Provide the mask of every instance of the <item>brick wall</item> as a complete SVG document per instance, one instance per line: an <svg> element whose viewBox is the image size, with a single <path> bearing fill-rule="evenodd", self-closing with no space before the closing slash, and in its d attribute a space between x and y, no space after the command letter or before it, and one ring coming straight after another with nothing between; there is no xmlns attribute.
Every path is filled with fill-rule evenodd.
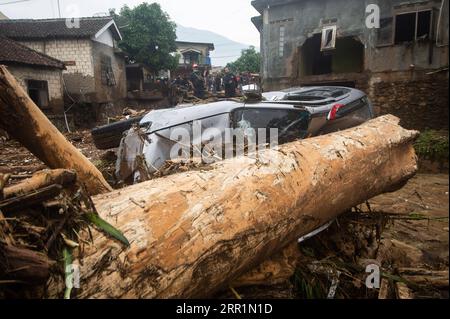
<svg viewBox="0 0 450 319"><path fill-rule="evenodd" d="M407 128L421 130L429 128L436 129L443 129L448 130L449 120L448 92L449 80L447 71L430 74L426 74L432 71L413 71L409 72L400 72L378 73L372 75L367 92L374 106L377 115L389 113L396 115L401 119L401 124Z"/></svg>
<svg viewBox="0 0 450 319"><path fill-rule="evenodd" d="M8 66L8 70L15 76L19 83L24 89L27 93L28 90L27 85L27 80L34 80L47 81L49 94L49 108L56 114L60 114L64 112L63 106L64 106L63 98L62 75L61 70L55 69L48 69L31 67L21 66Z"/></svg>
<svg viewBox="0 0 450 319"><path fill-rule="evenodd" d="M75 62L75 65L68 65L64 73L78 73L87 76L94 76L94 68L92 54L92 41L89 39L81 39L67 40L57 39L59 40L39 41L26 41L21 43L33 49L65 62Z"/></svg>

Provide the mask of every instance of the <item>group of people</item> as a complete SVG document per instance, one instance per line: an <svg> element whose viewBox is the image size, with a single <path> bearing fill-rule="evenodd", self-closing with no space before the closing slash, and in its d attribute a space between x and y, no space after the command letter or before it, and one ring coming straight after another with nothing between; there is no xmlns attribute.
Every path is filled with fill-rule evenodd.
<svg viewBox="0 0 450 319"><path fill-rule="evenodd" d="M251 73L246 73L235 75L229 68L225 68L223 72L211 74L207 71L203 72L199 70L198 66L194 65L190 77L184 76L185 77L178 76L173 82L176 86L188 88L192 87L194 94L197 98L204 99L207 91L216 94L221 91L225 91L225 97L230 98L235 97L237 93L237 90L241 90L243 85L249 84L251 80Z"/></svg>

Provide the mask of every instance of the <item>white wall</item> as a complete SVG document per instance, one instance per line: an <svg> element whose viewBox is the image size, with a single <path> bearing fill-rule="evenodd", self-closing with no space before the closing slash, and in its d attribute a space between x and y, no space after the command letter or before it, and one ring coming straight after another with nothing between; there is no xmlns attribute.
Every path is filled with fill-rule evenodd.
<svg viewBox="0 0 450 319"><path fill-rule="evenodd" d="M101 34L98 38L93 37L92 40L109 46L112 47L114 47L114 40L113 35L110 29L107 29L106 31Z"/></svg>

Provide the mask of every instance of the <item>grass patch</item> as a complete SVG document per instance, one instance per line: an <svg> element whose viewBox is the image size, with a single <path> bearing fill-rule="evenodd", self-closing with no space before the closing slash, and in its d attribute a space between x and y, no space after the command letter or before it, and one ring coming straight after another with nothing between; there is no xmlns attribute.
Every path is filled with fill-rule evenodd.
<svg viewBox="0 0 450 319"><path fill-rule="evenodd" d="M415 149L417 154L420 158L428 160L441 162L448 161L449 157L449 140L448 131L427 130L421 133L421 134L415 143Z"/></svg>

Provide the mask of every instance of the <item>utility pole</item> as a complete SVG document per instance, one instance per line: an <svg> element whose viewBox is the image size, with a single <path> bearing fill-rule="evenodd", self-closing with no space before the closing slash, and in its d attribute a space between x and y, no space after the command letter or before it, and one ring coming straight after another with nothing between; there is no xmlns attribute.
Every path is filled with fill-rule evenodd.
<svg viewBox="0 0 450 319"><path fill-rule="evenodd" d="M60 2L60 1L61 0L57 0L58 13L59 17L60 19L61 17Z"/></svg>

